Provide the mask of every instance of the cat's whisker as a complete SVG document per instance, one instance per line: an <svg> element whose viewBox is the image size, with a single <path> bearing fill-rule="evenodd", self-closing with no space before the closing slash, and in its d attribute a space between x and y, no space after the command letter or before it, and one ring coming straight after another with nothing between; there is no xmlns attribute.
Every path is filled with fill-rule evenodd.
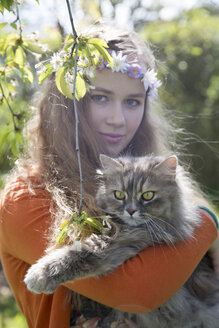
<svg viewBox="0 0 219 328"><path fill-rule="evenodd" d="M182 233L175 228L175 226L163 219L159 217L153 217L154 221L154 222L159 221L160 221L166 225L167 226L169 227L173 230L174 236L173 235L174 239L177 235L180 239L184 239L184 237ZM162 228L163 230L163 227Z"/></svg>
<svg viewBox="0 0 219 328"><path fill-rule="evenodd" d="M165 241L166 242L175 248L174 242L171 238L171 236L158 225L157 222L151 219L150 220L149 222L152 224L153 228L152 226L153 230L155 228L163 238ZM160 241L160 237L156 239L158 240L158 242ZM156 234L155 230L154 233Z"/></svg>
<svg viewBox="0 0 219 328"><path fill-rule="evenodd" d="M152 230L151 232L150 225L150 221L148 221L143 224L146 226L146 230L148 231L151 238L152 243L153 247L155 245L153 237L154 232L152 228Z"/></svg>

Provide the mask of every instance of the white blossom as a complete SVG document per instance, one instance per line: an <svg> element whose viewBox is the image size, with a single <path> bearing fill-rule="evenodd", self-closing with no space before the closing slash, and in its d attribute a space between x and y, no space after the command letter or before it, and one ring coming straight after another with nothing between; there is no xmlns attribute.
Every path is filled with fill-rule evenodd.
<svg viewBox="0 0 219 328"><path fill-rule="evenodd" d="M127 58L127 55L124 55L123 57L121 50L117 55L115 51L112 52L113 66L113 72L120 72L125 73L127 70L129 66L126 62Z"/></svg>
<svg viewBox="0 0 219 328"><path fill-rule="evenodd" d="M55 53L51 58L50 62L52 65L55 71L57 71L61 66L62 68L63 62L63 56L60 55L60 53Z"/></svg>
<svg viewBox="0 0 219 328"><path fill-rule="evenodd" d="M142 81L144 85L145 90L148 91L149 88L149 91L148 96L150 96L154 99L158 97L158 91L157 89L162 85L161 81L157 79L157 73L153 70L155 69L147 70L143 77Z"/></svg>

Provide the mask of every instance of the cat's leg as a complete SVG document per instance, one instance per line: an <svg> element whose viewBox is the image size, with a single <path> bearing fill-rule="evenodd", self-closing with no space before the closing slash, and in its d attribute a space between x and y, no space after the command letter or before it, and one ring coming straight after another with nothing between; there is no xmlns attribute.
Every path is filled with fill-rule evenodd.
<svg viewBox="0 0 219 328"><path fill-rule="evenodd" d="M50 252L40 259L39 259L37 263L31 266L26 275L24 280L29 290L39 294L43 292L48 294L53 293L58 286L63 283L74 279L81 276L81 272L84 264L84 260L87 256L89 252L85 250L79 250L77 245L71 246L65 246L61 248L56 249Z"/></svg>

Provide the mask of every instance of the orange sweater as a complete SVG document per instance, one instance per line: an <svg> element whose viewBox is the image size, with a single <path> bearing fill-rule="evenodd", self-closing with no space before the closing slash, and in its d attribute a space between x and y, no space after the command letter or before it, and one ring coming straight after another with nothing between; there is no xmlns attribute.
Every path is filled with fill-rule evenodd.
<svg viewBox="0 0 219 328"><path fill-rule="evenodd" d="M84 279L61 286L51 295L42 294L38 295L27 290L23 281L27 269L42 256L46 247L46 233L51 222L50 211L50 198L48 193L40 187L36 178L32 179L33 194L28 189L27 183L18 178L9 184L2 195L0 206L0 252L5 275L12 289L18 304L25 317L30 328L69 328L70 316L69 289L73 290L96 301L118 309L135 313L143 313L154 309L164 303L183 285L217 236L217 231L215 223L210 214L204 210L200 210L202 215L202 225L195 232L195 237L179 243L173 247L165 245L153 247L141 252L135 257L127 261L111 274L105 277Z"/></svg>

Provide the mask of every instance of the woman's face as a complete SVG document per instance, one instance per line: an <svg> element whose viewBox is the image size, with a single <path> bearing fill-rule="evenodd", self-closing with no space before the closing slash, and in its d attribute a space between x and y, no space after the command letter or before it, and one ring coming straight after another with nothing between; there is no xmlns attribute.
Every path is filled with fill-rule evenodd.
<svg viewBox="0 0 219 328"><path fill-rule="evenodd" d="M88 116L89 122L93 130L97 137L105 147L106 153L111 156L115 156L127 146L135 134L142 120L144 112L144 102L145 92L144 87L140 79L131 78L126 74L113 72L108 69L104 69L97 72L96 78L93 84L96 87L90 93L90 97L88 111Z"/></svg>

